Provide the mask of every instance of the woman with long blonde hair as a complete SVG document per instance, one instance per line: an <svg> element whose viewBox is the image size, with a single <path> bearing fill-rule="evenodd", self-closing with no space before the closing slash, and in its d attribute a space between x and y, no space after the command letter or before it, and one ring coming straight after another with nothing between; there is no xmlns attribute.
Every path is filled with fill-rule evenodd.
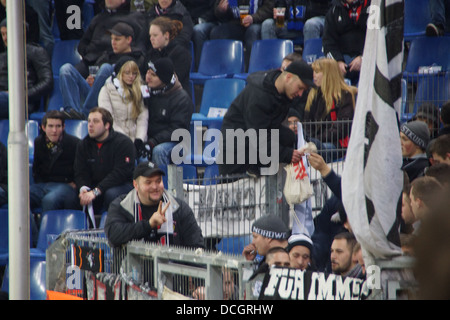
<svg viewBox="0 0 450 320"><path fill-rule="evenodd" d="M314 61L312 65L314 80L316 87L311 89L306 102L304 120L306 122L311 122L310 138L320 147L327 149L346 148L348 143L351 124L353 117L357 92L357 88L349 85L345 81L340 71L338 63L333 59L324 58ZM313 122L323 122L319 124Z"/></svg>
<svg viewBox="0 0 450 320"><path fill-rule="evenodd" d="M143 85L141 75L137 64L131 57L123 57L115 64L113 74L107 79L99 94L98 102L98 106L109 110L113 117L114 121L114 130L122 133L126 135L133 141L140 140L144 143L147 139L148 115L148 109L144 106L142 90L146 87Z"/></svg>

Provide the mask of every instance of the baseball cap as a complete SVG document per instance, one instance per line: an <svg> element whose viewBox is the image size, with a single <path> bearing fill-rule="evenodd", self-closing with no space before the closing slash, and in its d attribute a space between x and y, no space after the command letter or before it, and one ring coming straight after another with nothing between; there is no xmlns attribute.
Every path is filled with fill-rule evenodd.
<svg viewBox="0 0 450 320"><path fill-rule="evenodd" d="M146 161L144 162L140 162L136 167L133 174L133 180L134 180L141 176L145 177L149 177L154 175L156 174L165 175L164 171L161 169L154 163L150 161Z"/></svg>
<svg viewBox="0 0 450 320"><path fill-rule="evenodd" d="M312 67L303 60L298 60L300 61L295 61L291 63L286 67L285 71L296 75L301 79L303 83L310 87L315 87L315 85L313 79L313 71Z"/></svg>
<svg viewBox="0 0 450 320"><path fill-rule="evenodd" d="M124 22L119 22L112 27L114 28L108 29L108 33L109 32L117 36L129 36L134 37L134 31L132 27L128 24Z"/></svg>

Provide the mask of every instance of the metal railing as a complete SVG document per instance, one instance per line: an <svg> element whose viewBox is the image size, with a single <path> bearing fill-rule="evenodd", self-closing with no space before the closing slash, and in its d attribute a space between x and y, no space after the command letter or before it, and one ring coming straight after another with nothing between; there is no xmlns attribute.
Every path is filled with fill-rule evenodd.
<svg viewBox="0 0 450 320"><path fill-rule="evenodd" d="M89 230L65 232L47 249L46 286L48 290L63 292L88 299L104 298L105 294L98 294L103 291L99 289L109 286L109 291L113 290L115 299L134 299L138 297L152 299L194 299L244 299L245 286L244 281L251 275L253 262L246 261L242 256L224 254L220 252L205 251L133 241L120 248L110 248L103 230Z"/></svg>

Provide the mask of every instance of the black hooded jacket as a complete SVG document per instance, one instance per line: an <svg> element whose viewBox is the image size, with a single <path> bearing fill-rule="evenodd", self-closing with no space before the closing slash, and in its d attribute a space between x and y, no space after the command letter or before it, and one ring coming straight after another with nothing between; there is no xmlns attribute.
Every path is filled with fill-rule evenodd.
<svg viewBox="0 0 450 320"><path fill-rule="evenodd" d="M234 164L225 164L219 165L219 169L222 174L244 173L249 166L248 157L248 153L259 149L256 141L250 141L250 145L246 145L246 164L237 164L237 143L234 144L235 150L226 151L227 129L237 130L241 129L245 132L250 129L268 129L267 140L267 150L271 150L270 143L270 129L279 129L279 162L290 163L292 158L293 148L295 141L295 134L288 128L282 124L288 113L291 101L285 95L278 92L275 86L275 81L281 73L281 70L259 71L249 75L247 79L247 85L231 104L227 112L224 117L221 131L223 142L223 159L226 163L226 156L227 152L233 152L235 159ZM261 166L259 159L258 157L258 166ZM252 149L248 148L253 145Z"/></svg>

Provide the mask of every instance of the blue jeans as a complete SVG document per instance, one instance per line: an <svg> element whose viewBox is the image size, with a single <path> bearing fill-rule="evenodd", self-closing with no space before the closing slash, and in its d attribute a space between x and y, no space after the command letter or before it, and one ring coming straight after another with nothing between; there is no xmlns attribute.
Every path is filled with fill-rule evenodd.
<svg viewBox="0 0 450 320"><path fill-rule="evenodd" d="M206 22L204 23L196 24L193 29L192 42L193 40L194 47L194 51L195 57L191 57L194 59L196 68L198 68L200 60L202 48L205 41L209 40L210 36L210 34L213 28L218 25L217 23L213 22Z"/></svg>
<svg viewBox="0 0 450 320"><path fill-rule="evenodd" d="M271 18L264 20L262 24L261 25L261 39L265 40L266 39L275 39L279 38L284 39L292 39L297 38L302 36L302 30L289 30L285 27L281 28L277 28L275 22L275 20Z"/></svg>
<svg viewBox="0 0 450 320"><path fill-rule="evenodd" d="M173 142L165 142L160 144L159 144L153 148L152 155L152 161L158 165L159 167L164 166L166 166L172 163L171 158L171 152L174 147L177 143Z"/></svg>
<svg viewBox="0 0 450 320"><path fill-rule="evenodd" d="M75 189L66 183L49 182L47 183L37 183L30 185L30 205L32 210L41 207L43 212L51 210L70 209L79 209L79 204L78 195Z"/></svg>
<svg viewBox="0 0 450 320"><path fill-rule="evenodd" d="M109 188L93 202L94 209L95 215L99 215L103 212L108 210L110 203L119 196L123 194L127 194L129 192L133 189L133 185L130 183L125 183L125 184Z"/></svg>
<svg viewBox="0 0 450 320"><path fill-rule="evenodd" d="M323 34L325 20L325 16L317 16L309 19L305 22L303 29L303 35L304 41L310 39L317 38L321 38Z"/></svg>
<svg viewBox="0 0 450 320"><path fill-rule="evenodd" d="M436 25L441 25L448 32L450 32L450 0L430 0L429 2L431 14L431 22Z"/></svg>
<svg viewBox="0 0 450 320"><path fill-rule="evenodd" d="M106 63L101 66L95 78L93 86L91 87L73 65L66 63L60 69L59 78L59 82L64 105L63 107L69 107L87 116L91 108L98 106L98 95L106 80L110 76L113 71L112 65Z"/></svg>

